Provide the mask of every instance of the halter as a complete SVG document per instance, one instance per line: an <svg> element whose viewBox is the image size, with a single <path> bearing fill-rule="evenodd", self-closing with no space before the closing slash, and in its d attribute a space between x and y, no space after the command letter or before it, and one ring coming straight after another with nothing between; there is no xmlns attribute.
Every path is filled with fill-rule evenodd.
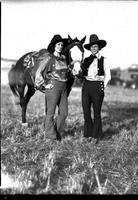
<svg viewBox="0 0 138 200"><path fill-rule="evenodd" d="M72 60L69 66L69 71L72 71L73 67L73 66L75 63L79 63L80 64L80 68L81 67L83 60L82 58L82 61L78 60ZM81 72L81 69L80 70Z"/></svg>
<svg viewBox="0 0 138 200"><path fill-rule="evenodd" d="M74 42L67 47L67 49L71 50L69 49L73 48L71 47L78 46L78 49L79 47L83 54L84 52L84 50L82 45L79 41L75 41L77 42Z"/></svg>
<svg viewBox="0 0 138 200"><path fill-rule="evenodd" d="M71 66L78 62L78 63L82 64L82 61L78 60L74 60L70 63L70 67Z"/></svg>
<svg viewBox="0 0 138 200"><path fill-rule="evenodd" d="M72 67L75 63L79 63L80 65L81 66L83 62L84 52L82 52L82 60L81 61L79 60L74 60L70 61L69 68L73 68ZM68 58L71 59L71 56Z"/></svg>

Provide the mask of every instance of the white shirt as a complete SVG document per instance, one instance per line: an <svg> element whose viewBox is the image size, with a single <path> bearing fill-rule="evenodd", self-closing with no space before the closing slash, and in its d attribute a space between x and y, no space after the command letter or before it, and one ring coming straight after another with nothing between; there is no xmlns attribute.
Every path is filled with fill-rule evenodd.
<svg viewBox="0 0 138 200"><path fill-rule="evenodd" d="M98 59L102 58L101 57L100 53L97 53L96 56L98 58L94 58L93 62L91 64L88 69L88 74L85 78L90 81L103 81L104 83L104 87L106 87L111 78L110 64L109 63L108 59L104 57L103 70L104 68L104 76L99 76L98 73Z"/></svg>

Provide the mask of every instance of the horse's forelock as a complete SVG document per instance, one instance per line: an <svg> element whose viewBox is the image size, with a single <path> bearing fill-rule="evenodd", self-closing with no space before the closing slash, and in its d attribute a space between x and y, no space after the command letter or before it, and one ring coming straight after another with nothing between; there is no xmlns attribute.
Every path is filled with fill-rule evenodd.
<svg viewBox="0 0 138 200"><path fill-rule="evenodd" d="M66 52L68 50L69 51L70 50L75 46L77 46L79 48L82 53L84 53L84 49L82 43L81 43L78 41L74 42L70 43L72 44L67 45L63 51Z"/></svg>
<svg viewBox="0 0 138 200"><path fill-rule="evenodd" d="M84 53L84 49L82 45L80 44L77 45L79 49L80 49L82 53Z"/></svg>

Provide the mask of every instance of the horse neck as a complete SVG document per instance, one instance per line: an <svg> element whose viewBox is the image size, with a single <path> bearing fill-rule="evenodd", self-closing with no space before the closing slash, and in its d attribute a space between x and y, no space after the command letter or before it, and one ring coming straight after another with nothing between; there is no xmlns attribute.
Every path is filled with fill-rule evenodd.
<svg viewBox="0 0 138 200"><path fill-rule="evenodd" d="M71 62L71 59L69 50L67 50L64 54L64 55L66 59L67 64L68 66Z"/></svg>

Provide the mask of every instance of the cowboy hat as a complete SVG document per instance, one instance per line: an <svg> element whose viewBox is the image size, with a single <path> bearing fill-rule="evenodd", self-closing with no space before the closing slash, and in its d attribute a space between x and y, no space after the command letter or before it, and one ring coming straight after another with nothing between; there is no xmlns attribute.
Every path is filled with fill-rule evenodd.
<svg viewBox="0 0 138 200"><path fill-rule="evenodd" d="M106 46L107 42L104 40L99 40L98 36L95 34L91 34L93 35L90 35L89 43L84 45L84 48L88 50L90 50L90 47L95 44L96 44L100 47L98 48L101 49Z"/></svg>
<svg viewBox="0 0 138 200"><path fill-rule="evenodd" d="M56 43L63 42L63 45L67 44L68 40L67 38L62 38L59 34L55 34L57 35L54 35L52 39L47 48L47 49L49 52L53 51L53 49Z"/></svg>

